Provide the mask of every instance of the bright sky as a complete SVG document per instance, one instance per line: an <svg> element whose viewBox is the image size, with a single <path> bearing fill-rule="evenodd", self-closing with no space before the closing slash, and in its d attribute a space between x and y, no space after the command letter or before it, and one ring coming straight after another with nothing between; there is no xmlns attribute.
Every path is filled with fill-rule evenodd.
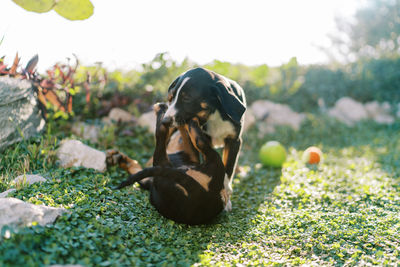
<svg viewBox="0 0 400 267"><path fill-rule="evenodd" d="M42 14L32 13L24 10L9 0L1 0L0 7L1 20L0 27L0 40L4 34L4 40L0 47L0 56L6 55L10 63L17 51L22 57L22 64L26 63L34 54L39 53L39 70L43 70L59 61L63 61L75 53L84 64L93 64L101 60L107 68L130 68L149 61L159 52L169 52L173 59L180 61L187 57L198 64L205 64L215 59L248 65L265 64L275 66L288 61L291 57L296 56L300 64L318 63L327 62L327 57L317 46L330 46L327 34L335 31L334 16L351 16L360 4L360 0L278 0L274 1L262 0L132 0L91 0L95 7L94 15L86 21L69 21L61 17L53 11Z"/></svg>

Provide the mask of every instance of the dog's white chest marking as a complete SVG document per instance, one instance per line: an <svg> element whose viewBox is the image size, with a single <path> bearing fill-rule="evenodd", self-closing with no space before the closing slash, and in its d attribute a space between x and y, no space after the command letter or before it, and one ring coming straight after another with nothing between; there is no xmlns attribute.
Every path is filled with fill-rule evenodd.
<svg viewBox="0 0 400 267"><path fill-rule="evenodd" d="M224 139L228 137L234 137L235 135L235 129L233 124L229 121L227 121L223 120L219 111L217 111L210 115L210 116L207 123L207 131L206 129L207 134L211 136L213 145L215 147L220 147L224 146Z"/></svg>

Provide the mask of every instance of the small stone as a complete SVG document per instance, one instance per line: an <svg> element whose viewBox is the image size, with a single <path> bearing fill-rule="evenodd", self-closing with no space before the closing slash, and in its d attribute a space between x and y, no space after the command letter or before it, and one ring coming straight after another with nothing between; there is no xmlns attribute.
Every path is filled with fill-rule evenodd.
<svg viewBox="0 0 400 267"><path fill-rule="evenodd" d="M394 122L394 117L390 113L390 104L386 102L382 103L375 101L369 102L365 104L356 101L349 97L343 97L336 102L334 107L328 111L328 114L333 117L334 117L352 127L356 122L367 119L371 119L378 123L386 124L390 124Z"/></svg>
<svg viewBox="0 0 400 267"><path fill-rule="evenodd" d="M86 123L82 122L77 122L72 125L71 131L76 135L83 138L83 139L90 140L93 142L97 142L99 137L100 131L101 133L101 128L98 126L94 125L90 125Z"/></svg>
<svg viewBox="0 0 400 267"><path fill-rule="evenodd" d="M0 152L10 145L19 142L23 139L27 139L34 135L39 133L44 129L45 121L39 108L33 87L31 81L5 76L0 76Z"/></svg>
<svg viewBox="0 0 400 267"><path fill-rule="evenodd" d="M289 126L295 130L299 130L302 122L306 117L304 114L295 112L287 105L285 105L266 100L258 100L253 103L250 108L256 119L263 122L260 126L259 130L261 135L275 132L275 126Z"/></svg>
<svg viewBox="0 0 400 267"><path fill-rule="evenodd" d="M328 114L333 117L334 117L340 121L341 121L350 126L355 125L353 124L357 122L366 119L368 119L368 113L363 104L349 97L343 97L336 102L334 107L328 111Z"/></svg>
<svg viewBox="0 0 400 267"><path fill-rule="evenodd" d="M148 112L143 114L139 117L138 121L138 125L143 127L147 127L148 129L151 133L155 133L156 123L156 116L154 111L150 111Z"/></svg>
<svg viewBox="0 0 400 267"><path fill-rule="evenodd" d="M92 168L101 172L105 171L106 167L106 154L103 152L90 147L77 140L67 140L62 142L62 144L57 151L57 155L60 165L65 168L82 166L88 168Z"/></svg>
<svg viewBox="0 0 400 267"><path fill-rule="evenodd" d="M365 104L364 106L367 112L369 117L378 123L385 124L391 124L393 123L395 119L390 114L390 104L386 102L382 103L380 103L376 101L372 101Z"/></svg>
<svg viewBox="0 0 400 267"><path fill-rule="evenodd" d="M47 180L41 176L37 175L21 175L17 177L13 180L13 183L17 184L20 183L26 183L30 185L31 184L41 182L46 182Z"/></svg>
<svg viewBox="0 0 400 267"><path fill-rule="evenodd" d="M270 108L270 106L274 104L273 102L266 100L258 100L254 102L253 103L250 107L251 110L253 114L258 120L262 120L265 119L265 118L269 112Z"/></svg>
<svg viewBox="0 0 400 267"><path fill-rule="evenodd" d="M108 115L108 118L114 121L119 122L131 122L135 120L134 116L132 115L128 112L122 109L118 108L112 108Z"/></svg>
<svg viewBox="0 0 400 267"><path fill-rule="evenodd" d="M0 194L0 198L4 198L8 197L9 194L15 191L16 191L16 189L12 189L14 188L7 190L1 193Z"/></svg>
<svg viewBox="0 0 400 267"><path fill-rule="evenodd" d="M27 226L31 226L35 222L42 226L53 222L67 210L60 208L50 207L42 205L36 205L28 203L16 198L0 198L0 229L5 225L15 226L20 227Z"/></svg>

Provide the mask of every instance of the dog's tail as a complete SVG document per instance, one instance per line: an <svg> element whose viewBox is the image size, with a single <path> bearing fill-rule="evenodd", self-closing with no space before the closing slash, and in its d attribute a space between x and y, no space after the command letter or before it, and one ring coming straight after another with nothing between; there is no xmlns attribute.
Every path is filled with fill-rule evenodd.
<svg viewBox="0 0 400 267"><path fill-rule="evenodd" d="M140 181L145 178L154 176L158 176L173 177L173 180L180 180L184 177L191 177L179 170L169 167L155 166L153 167L146 168L134 174L132 174L124 181L119 184L115 189L120 189L124 187L128 186Z"/></svg>

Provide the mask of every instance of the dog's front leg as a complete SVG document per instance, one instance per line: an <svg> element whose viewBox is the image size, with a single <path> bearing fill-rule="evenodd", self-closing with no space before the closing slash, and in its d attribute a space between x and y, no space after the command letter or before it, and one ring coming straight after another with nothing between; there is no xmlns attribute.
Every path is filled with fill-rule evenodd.
<svg viewBox="0 0 400 267"><path fill-rule="evenodd" d="M156 141L156 145L153 156L153 166L172 166L168 158L166 149L167 147L168 141L171 135L172 131L168 124L164 123L163 120L164 115L168 107L165 103L156 103L153 107L157 117L156 124L156 129L155 133Z"/></svg>
<svg viewBox="0 0 400 267"><path fill-rule="evenodd" d="M233 176L237 163L239 155L240 147L241 149L242 142L241 138L235 138L237 139L229 138L229 137L225 139L225 145L223 151L223 161L228 180L231 180Z"/></svg>
<svg viewBox="0 0 400 267"><path fill-rule="evenodd" d="M226 193L227 193L228 203L226 206L226 210L229 211L232 209L232 205L230 199L231 196L233 192L232 185L233 176L235 171L239 155L240 147L241 149L242 141L240 137L236 139L230 138L226 138L225 141L225 145L223 151L223 162L225 167L225 171L224 186Z"/></svg>

